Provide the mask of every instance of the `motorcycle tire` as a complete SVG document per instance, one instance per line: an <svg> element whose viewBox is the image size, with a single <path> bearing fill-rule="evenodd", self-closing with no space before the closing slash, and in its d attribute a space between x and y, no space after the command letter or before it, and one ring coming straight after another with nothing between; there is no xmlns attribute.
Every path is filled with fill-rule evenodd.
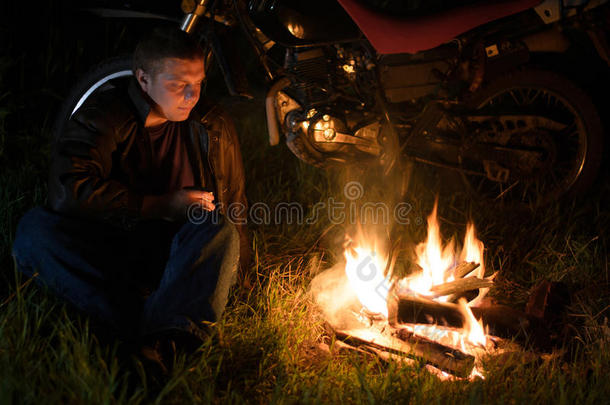
<svg viewBox="0 0 610 405"><path fill-rule="evenodd" d="M126 85L128 77L133 76L132 69L132 60L131 56L120 56L105 60L92 68L81 78L77 82L71 89L61 105L56 116L52 132L54 139L58 139L65 125L71 117L74 112L93 94L98 91L102 91L110 87Z"/></svg>
<svg viewBox="0 0 610 405"><path fill-rule="evenodd" d="M549 159L541 168L519 178L507 186L488 177L472 175L473 163L461 162L463 168L468 170L461 171L461 176L467 189L473 193L475 198L486 201L502 201L506 203L530 207L543 206L562 197L575 196L587 190L593 182L600 166L603 148L603 130L599 114L590 97L582 89L565 77L554 72L532 69L524 69L512 73L491 82L467 101L469 110L479 114L487 109L496 109L496 114L503 111L521 111L549 117L556 121L568 123L568 128L575 127L574 131L564 133L539 127L539 133L522 134L517 142L530 147L545 148ZM563 177L556 177L563 172L569 173Z"/></svg>

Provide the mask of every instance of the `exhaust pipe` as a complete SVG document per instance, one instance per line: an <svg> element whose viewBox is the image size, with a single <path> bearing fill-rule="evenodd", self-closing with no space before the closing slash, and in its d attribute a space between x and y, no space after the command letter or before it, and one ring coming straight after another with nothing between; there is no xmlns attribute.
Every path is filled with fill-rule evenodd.
<svg viewBox="0 0 610 405"><path fill-rule="evenodd" d="M273 84L267 93L265 102L267 123L270 145L274 146L278 144L280 137L275 105L275 99L278 92L290 84L290 79L283 77Z"/></svg>

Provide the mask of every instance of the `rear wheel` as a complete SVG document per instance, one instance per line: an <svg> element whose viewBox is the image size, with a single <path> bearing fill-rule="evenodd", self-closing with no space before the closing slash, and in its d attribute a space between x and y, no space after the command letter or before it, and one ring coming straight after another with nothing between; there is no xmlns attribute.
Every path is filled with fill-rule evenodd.
<svg viewBox="0 0 610 405"><path fill-rule="evenodd" d="M130 77L133 76L132 69L132 60L131 56L123 56L106 60L97 65L87 72L75 85L70 91L61 106L55 120L53 132L54 137L57 138L63 131L64 126L76 110L93 94L113 87L126 86Z"/></svg>
<svg viewBox="0 0 610 405"><path fill-rule="evenodd" d="M587 189L593 182L601 161L603 131L598 113L589 96L567 79L555 73L537 70L522 70L493 82L473 97L468 107L480 116L511 117L513 122L489 119L486 128L480 128L473 134L466 134L466 143L493 145L498 150L510 150L510 162L499 162L492 157L475 160L461 157L460 163L464 171L460 172L467 188L479 198L531 206L540 206L568 194L574 195Z"/></svg>

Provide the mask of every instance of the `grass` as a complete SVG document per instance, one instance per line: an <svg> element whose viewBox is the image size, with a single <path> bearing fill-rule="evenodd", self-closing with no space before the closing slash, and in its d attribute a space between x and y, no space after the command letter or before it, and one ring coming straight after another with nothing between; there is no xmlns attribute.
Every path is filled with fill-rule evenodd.
<svg viewBox="0 0 610 405"><path fill-rule="evenodd" d="M610 366L608 311L610 300L607 245L610 220L607 166L590 193L578 199L556 203L544 209L521 211L479 205L450 190L441 194L439 210L443 235L462 238L466 222L472 217L486 248L488 270L500 272L495 300L522 308L532 287L543 279L565 283L572 298L564 324L567 328L562 347L534 363L524 361L524 352L504 361L488 359L485 365L485 380L442 382L418 365L408 366L337 348L307 295L308 283L316 273L340 260L340 246L347 228L324 217L312 224L250 224L255 255L252 268L253 290L233 289L224 319L216 325L215 334L190 358L181 357L168 381L154 385L143 366L122 342L105 339L98 326L48 292L15 274L9 250L18 220L28 209L45 201L48 152L47 144L54 104L66 89L61 87L79 69L62 64L79 52L66 50L57 61L50 50L40 55L44 71L34 86L18 80L8 82L27 53L0 61L0 97L0 271L0 403L225 403L390 403L608 403L610 387L607 371ZM327 173L301 163L282 145L271 149L267 144L262 103L225 100L238 124L247 173L247 193L251 203L264 202L272 207L282 202L301 202L307 218L316 202L341 196L345 180L340 173ZM411 223L395 229L411 245L423 239L425 219L439 190L448 184L436 173L419 167L409 195ZM366 189L368 197L389 191ZM320 346L321 341L332 344L330 353ZM61 35L53 33L50 41L58 41ZM31 99L40 92L49 96Z"/></svg>
<svg viewBox="0 0 610 405"><path fill-rule="evenodd" d="M529 289L542 279L567 282L576 300L570 308L578 329L570 343L575 352L570 359L547 360L537 364L487 362L486 380L471 382L441 382L419 367L388 364L364 355L336 350L329 354L318 346L325 327L307 298L307 284L314 274L338 260L337 239L345 230L339 226L333 238L317 240L332 224L322 221L312 225L284 224L252 226L255 260L252 271L256 281L252 292L234 289L224 320L216 326L217 336L206 343L194 357L180 360L169 381L158 387L149 386L139 363L121 350L121 342L101 342L92 331L86 318L34 285L15 277L0 304L0 402L35 402L41 398L50 403L79 403L290 402L309 403L326 402L489 403L601 403L610 395L606 373L610 360L606 347L609 336L605 306L609 304L605 247L608 216L600 200L584 207L581 201L562 203L543 212L498 214L480 210L475 217L482 239L487 242L489 263L493 271L501 271L501 286L497 299L523 306ZM338 192L332 176L297 162L283 146L274 149L267 147L259 113L240 119L242 144L248 168L248 195L252 201L264 201L271 205L284 201L297 201L306 205ZM5 231L2 243L3 273L9 281L13 270L7 263L12 232L21 213L44 200L44 179L35 180L35 170L30 167L17 176L2 175L2 220ZM462 233L468 210L456 208L460 201L447 197L441 199L440 213L445 235ZM427 214L434 192L421 190L422 199L413 202L414 216ZM425 230L414 223L404 231L416 240Z"/></svg>

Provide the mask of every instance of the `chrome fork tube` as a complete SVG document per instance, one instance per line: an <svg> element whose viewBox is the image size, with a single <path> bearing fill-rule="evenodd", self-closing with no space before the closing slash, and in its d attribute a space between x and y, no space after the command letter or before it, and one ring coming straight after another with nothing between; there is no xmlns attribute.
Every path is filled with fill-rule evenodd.
<svg viewBox="0 0 610 405"><path fill-rule="evenodd" d="M195 8L191 12L187 13L181 23L181 30L182 30L188 33L191 33L199 20L205 13L207 9L207 6L210 0L199 0Z"/></svg>

